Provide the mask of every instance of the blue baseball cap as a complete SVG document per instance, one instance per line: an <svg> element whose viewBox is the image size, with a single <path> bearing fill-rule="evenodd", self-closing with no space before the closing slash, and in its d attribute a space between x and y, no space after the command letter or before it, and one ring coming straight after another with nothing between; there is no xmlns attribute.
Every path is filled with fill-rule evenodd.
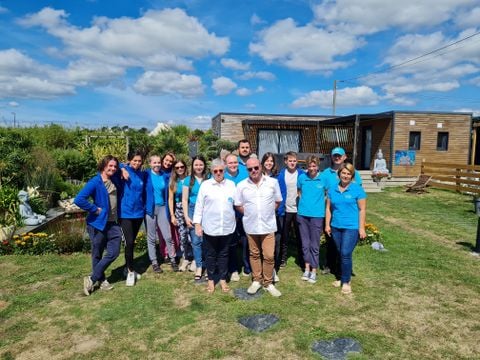
<svg viewBox="0 0 480 360"><path fill-rule="evenodd" d="M344 149L341 147L334 147L336 148L332 149L331 154L332 156L337 154L343 156L346 154Z"/></svg>

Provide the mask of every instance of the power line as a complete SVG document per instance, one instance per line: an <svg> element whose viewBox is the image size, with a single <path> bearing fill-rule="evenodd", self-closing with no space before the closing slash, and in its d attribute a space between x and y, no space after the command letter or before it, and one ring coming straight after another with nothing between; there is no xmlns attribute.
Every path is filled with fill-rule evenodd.
<svg viewBox="0 0 480 360"><path fill-rule="evenodd" d="M413 65L419 62L414 62L423 58L441 51L453 46L470 39L476 36L480 35L480 31L461 39L449 44L433 50L421 55L411 59L405 61L398 64L392 65L384 69L376 71L355 77L347 79L337 81L341 82L346 82L362 78L376 74L385 72L394 69L410 64ZM442 53L441 55L446 53Z"/></svg>

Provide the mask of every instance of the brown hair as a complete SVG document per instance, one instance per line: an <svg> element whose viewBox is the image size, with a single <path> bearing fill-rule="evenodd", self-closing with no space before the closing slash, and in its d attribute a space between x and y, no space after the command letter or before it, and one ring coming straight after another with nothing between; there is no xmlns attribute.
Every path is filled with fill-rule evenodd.
<svg viewBox="0 0 480 360"><path fill-rule="evenodd" d="M119 163L118 159L112 155L107 155L98 162L97 166L97 170L100 172L101 172L105 169L109 162L113 160L117 163L117 168L119 164Z"/></svg>
<svg viewBox="0 0 480 360"><path fill-rule="evenodd" d="M311 162L315 163L318 167L319 165L319 158L317 156L313 155L309 155L305 160L305 163L307 167L307 169Z"/></svg>
<svg viewBox="0 0 480 360"><path fill-rule="evenodd" d="M175 166L178 164L183 164L185 168L184 176L185 178L188 174L188 169L187 165L185 161L181 159L177 159L173 164L172 167L172 171L170 179L169 188L172 192L172 193L176 193L177 189L178 181L179 178L175 170Z"/></svg>

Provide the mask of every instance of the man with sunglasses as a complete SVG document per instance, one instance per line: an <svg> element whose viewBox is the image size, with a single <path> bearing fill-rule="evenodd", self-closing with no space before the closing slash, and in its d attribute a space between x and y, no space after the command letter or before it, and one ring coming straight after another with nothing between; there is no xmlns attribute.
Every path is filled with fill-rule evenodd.
<svg viewBox="0 0 480 360"><path fill-rule="evenodd" d="M247 290L247 293L254 295L263 285L264 290L268 292L275 297L281 296L280 291L273 285L274 258L275 238L274 234L277 229L275 214L276 210L282 201L282 197L278 183L274 178L263 175L259 159L251 158L247 160L246 165L249 177L238 184L235 199L235 206L238 211L243 214L243 223L245 231L247 235L250 252L250 262L252 270L253 282Z"/></svg>

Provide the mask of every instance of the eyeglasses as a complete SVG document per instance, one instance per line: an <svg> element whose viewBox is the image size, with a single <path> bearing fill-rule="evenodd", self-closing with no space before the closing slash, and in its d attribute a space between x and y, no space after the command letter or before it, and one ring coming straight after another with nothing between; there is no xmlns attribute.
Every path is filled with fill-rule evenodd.
<svg viewBox="0 0 480 360"><path fill-rule="evenodd" d="M214 172L212 173L216 174L220 174L224 172L224 170L222 169L217 169L212 171Z"/></svg>
<svg viewBox="0 0 480 360"><path fill-rule="evenodd" d="M184 166L175 166L175 169L183 169L186 167Z"/></svg>
<svg viewBox="0 0 480 360"><path fill-rule="evenodd" d="M255 170L255 171L259 170L259 166L256 166L252 167L246 169L250 172L251 172Z"/></svg>

